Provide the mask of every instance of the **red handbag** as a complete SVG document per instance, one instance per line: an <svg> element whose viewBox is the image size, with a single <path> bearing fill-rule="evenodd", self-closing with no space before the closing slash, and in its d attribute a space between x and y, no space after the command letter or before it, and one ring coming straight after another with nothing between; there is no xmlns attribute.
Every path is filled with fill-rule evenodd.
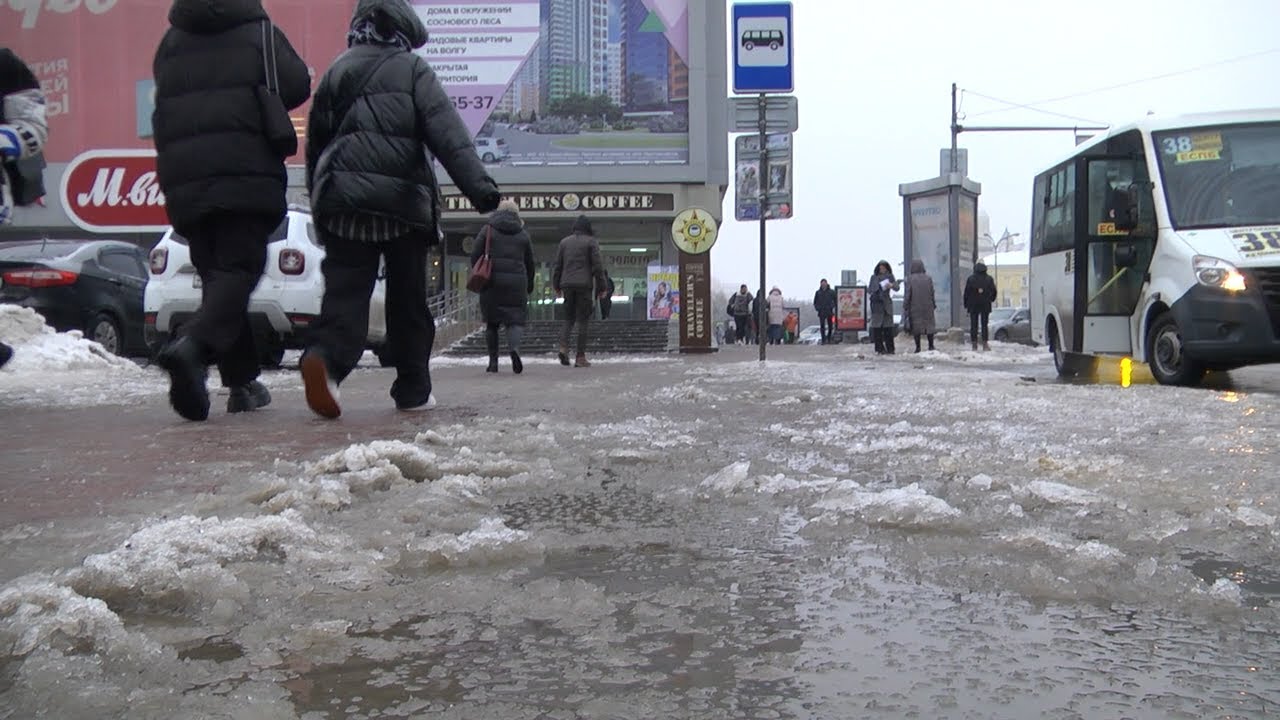
<svg viewBox="0 0 1280 720"><path fill-rule="evenodd" d="M477 259L471 269L466 286L469 291L478 293L487 288L491 278L492 267L490 255L491 246L492 226L486 226L486 237L484 254Z"/></svg>

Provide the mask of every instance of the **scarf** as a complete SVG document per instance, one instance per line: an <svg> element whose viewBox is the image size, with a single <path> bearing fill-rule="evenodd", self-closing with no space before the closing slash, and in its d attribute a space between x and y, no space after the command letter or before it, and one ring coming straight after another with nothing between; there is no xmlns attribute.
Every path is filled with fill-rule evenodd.
<svg viewBox="0 0 1280 720"><path fill-rule="evenodd" d="M354 25L347 35L348 47L356 45L376 45L395 46L406 51L411 51L411 44L406 35L401 32L397 31L391 36L384 35L379 32L372 18L365 18Z"/></svg>

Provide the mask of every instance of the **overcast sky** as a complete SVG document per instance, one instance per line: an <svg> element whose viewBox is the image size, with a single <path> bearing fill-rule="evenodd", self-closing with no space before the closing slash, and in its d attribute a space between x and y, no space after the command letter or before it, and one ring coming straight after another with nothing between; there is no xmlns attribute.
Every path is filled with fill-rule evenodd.
<svg viewBox="0 0 1280 720"><path fill-rule="evenodd" d="M937 176L940 148L949 147L950 84L954 81L964 91L961 122L976 125L1026 125L1123 124L1151 112L1164 114L1280 106L1280 0L1223 0L1219 3L1185 0L1079 0L1060 4L1030 0L928 0L869 4L826 0L794 0L796 91L800 106L800 128L794 137L795 216L768 223L768 285L779 285L788 297L810 297L823 276L838 284L841 269L856 269L864 280L879 259L901 263L903 242L901 184ZM1003 229L1029 234L1032 176L1069 154L1075 144L1071 132L1041 133L961 134L959 145L969 150L969 176L983 186L978 208L989 214L992 234L998 237ZM732 181L724 203L725 221L711 259L717 285L759 284L759 222L734 222ZM1079 120L1010 108L976 93L1083 119ZM1106 91L1092 91L1172 73L1178 74Z"/></svg>

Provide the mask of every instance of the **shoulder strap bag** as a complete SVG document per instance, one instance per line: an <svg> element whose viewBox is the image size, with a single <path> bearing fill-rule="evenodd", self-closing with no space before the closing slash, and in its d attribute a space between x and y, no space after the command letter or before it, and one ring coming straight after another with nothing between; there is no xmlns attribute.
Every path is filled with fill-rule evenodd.
<svg viewBox="0 0 1280 720"><path fill-rule="evenodd" d="M491 248L492 226L487 224L486 231L485 251L476 261L471 270L467 282L467 290L474 292L481 292L487 288L490 282L492 270L492 266L490 254Z"/></svg>
<svg viewBox="0 0 1280 720"><path fill-rule="evenodd" d="M265 71L265 84L254 87L261 113L264 133L272 150L283 159L296 154L298 149L297 135L291 118L279 94L278 73L274 40L274 27L269 20L263 19L261 23L264 67Z"/></svg>

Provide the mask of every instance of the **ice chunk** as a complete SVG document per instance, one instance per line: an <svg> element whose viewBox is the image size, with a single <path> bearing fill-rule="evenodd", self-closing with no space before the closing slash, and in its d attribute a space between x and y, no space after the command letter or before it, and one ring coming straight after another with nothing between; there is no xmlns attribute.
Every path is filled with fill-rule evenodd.
<svg viewBox="0 0 1280 720"><path fill-rule="evenodd" d="M979 474L969 479L966 484L971 489L986 491L991 489L994 482L992 478L985 474Z"/></svg>
<svg viewBox="0 0 1280 720"><path fill-rule="evenodd" d="M128 631L119 616L101 599L85 597L68 587L42 579L31 579L16 582L0 593L0 660L23 658L34 652L45 650L63 654L94 654L129 657L141 662L161 660L165 654L162 647L140 634Z"/></svg>
<svg viewBox="0 0 1280 720"><path fill-rule="evenodd" d="M699 485L699 489L704 496L712 494L723 495L729 495L741 492L745 489L754 489L748 478L750 467L750 461L740 461L729 465L704 479Z"/></svg>
<svg viewBox="0 0 1280 720"><path fill-rule="evenodd" d="M1276 517L1252 507L1243 506L1238 508L1234 514L1234 519L1239 522L1249 527L1266 527L1276 524Z"/></svg>
<svg viewBox="0 0 1280 720"><path fill-rule="evenodd" d="M439 567L479 566L530 559L541 559L545 552L545 546L528 532L508 528L502 519L492 517L483 519L477 528L457 536L449 535L433 536L410 544L402 558L406 564ZM419 563L413 560L414 555L419 557Z"/></svg>
<svg viewBox="0 0 1280 720"><path fill-rule="evenodd" d="M1243 600L1243 594L1238 584L1230 579L1224 578L1219 578L1209 590L1209 594L1216 599L1238 605L1242 604Z"/></svg>
<svg viewBox="0 0 1280 720"><path fill-rule="evenodd" d="M0 371L8 375L30 375L53 371L98 370L111 370L142 376L145 372L141 367L125 358L110 353L101 344L85 339L80 331L58 333L46 324L44 318L31 309L9 304L0 304L0 340L15 347L14 358Z"/></svg>
<svg viewBox="0 0 1280 720"><path fill-rule="evenodd" d="M1036 480L1027 484L1025 488L1027 492L1051 504L1084 505L1095 503L1101 500L1100 496L1093 492L1069 485L1050 481Z"/></svg>
<svg viewBox="0 0 1280 720"><path fill-rule="evenodd" d="M906 487L890 489L879 492L867 492L859 491L843 496L829 496L815 504L815 508L842 514L855 515L872 524L888 526L926 527L961 516L961 512L940 498L931 495L921 489L916 482Z"/></svg>

